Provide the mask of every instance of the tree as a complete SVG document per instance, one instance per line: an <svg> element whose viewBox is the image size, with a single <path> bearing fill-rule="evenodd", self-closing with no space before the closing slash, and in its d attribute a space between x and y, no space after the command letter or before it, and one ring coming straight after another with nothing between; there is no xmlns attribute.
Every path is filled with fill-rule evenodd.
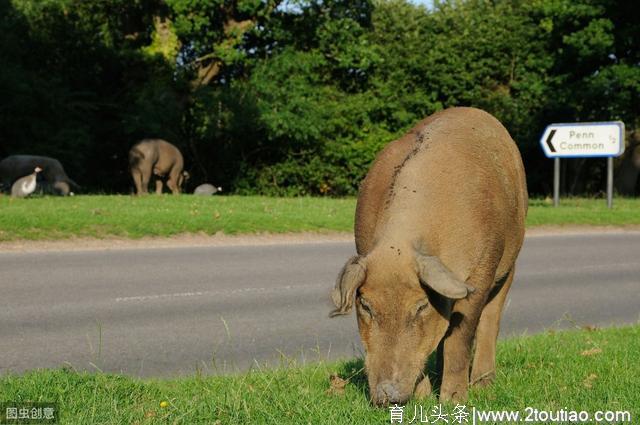
<svg viewBox="0 0 640 425"><path fill-rule="evenodd" d="M537 143L541 132L549 122L621 119L636 131L640 114L640 29L633 0L439 0L431 10L403 0L102 0L96 3L79 0L0 0L0 55L3 65L0 69L0 154L29 153L58 156L73 177L89 190L128 192L131 185L127 170L127 150L142 137L163 137L181 147L195 183L210 181L240 193L340 195L353 195L378 150L429 114L448 106L476 106L491 112L504 123L523 153L530 191L535 195L549 192L551 162L544 158ZM603 187L603 161L567 161L563 180L567 191L594 193ZM634 187L632 181L618 187Z"/></svg>

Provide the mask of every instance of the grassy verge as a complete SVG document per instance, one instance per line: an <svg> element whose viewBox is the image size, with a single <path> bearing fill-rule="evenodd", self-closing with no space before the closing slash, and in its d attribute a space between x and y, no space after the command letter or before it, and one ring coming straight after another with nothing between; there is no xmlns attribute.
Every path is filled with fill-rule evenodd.
<svg viewBox="0 0 640 425"><path fill-rule="evenodd" d="M221 196L207 197L166 195L141 197L125 196L106 196L46 197L27 199L13 199L0 196L0 241L23 239L60 239L72 237L91 237L100 238L113 236L131 238L147 236L165 237L183 233L197 233L214 234L221 231L227 234L266 232L276 233L310 231L344 231L352 228L355 199L242 197L238 196Z"/></svg>
<svg viewBox="0 0 640 425"><path fill-rule="evenodd" d="M527 220L527 227L533 227L543 225L561 226L566 225L588 225L611 226L640 225L640 198L614 198L613 209L608 209L604 199L579 198L560 199L560 206L554 209L551 200L532 199L530 203Z"/></svg>
<svg viewBox="0 0 640 425"><path fill-rule="evenodd" d="M128 424L177 423L200 424L375 424L390 423L389 409L371 407L368 401L366 382L360 359L337 363L320 363L299 368L294 366L267 371L254 371L236 376L210 377L193 377L169 380L139 380L121 376L79 373L64 370L31 372L23 375L0 378L0 401L56 401L64 423L83 424ZM501 341L498 352L498 375L493 387L472 390L465 410L513 410L525 413L526 406L547 411L568 410L585 411L593 415L596 411L629 411L633 423L640 421L640 377L637 372L640 361L640 326L597 330L581 330L552 333ZM429 415L438 401L433 397L418 402L412 401L404 408L406 424L422 406L424 415ZM343 390L331 389L329 377L333 372L348 380ZM453 406L444 406L443 412L453 414Z"/></svg>
<svg viewBox="0 0 640 425"><path fill-rule="evenodd" d="M165 237L185 233L214 234L218 232L229 234L268 232L275 233L309 231L313 232L352 231L355 205L355 199L305 198L284 198L225 196L204 197L167 195L142 197L120 196L107 196L45 197L26 199L14 199L0 195L0 241L56 239L75 237L90 237L95 238L114 237L137 238L145 236ZM563 199L560 208L553 208L548 201L532 200L529 212L527 226L554 225L640 225L640 199L616 199L612 210L607 210L605 200L583 199Z"/></svg>

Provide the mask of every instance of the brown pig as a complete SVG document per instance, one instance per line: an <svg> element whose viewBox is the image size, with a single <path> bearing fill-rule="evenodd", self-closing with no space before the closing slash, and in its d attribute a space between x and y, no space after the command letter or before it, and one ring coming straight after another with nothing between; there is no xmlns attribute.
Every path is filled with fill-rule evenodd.
<svg viewBox="0 0 640 425"><path fill-rule="evenodd" d="M348 261L339 275L332 297L337 308L331 316L347 314L355 303L360 335L366 351L365 365L372 402L378 405L406 402L412 395L423 396L431 392L430 380L423 373L427 357L441 344L439 362L442 366L441 400L466 401L469 384L489 384L495 375L495 350L502 308L513 279L515 262L523 242L527 200L525 176L519 151L505 128L490 114L474 108L452 108L431 115L400 139L389 144L378 156L361 186L356 210L355 233L357 255Z"/></svg>
<svg viewBox="0 0 640 425"><path fill-rule="evenodd" d="M179 194L185 181L189 178L189 172L183 171L184 163L183 155L177 147L167 141L160 139L144 139L131 148L129 154L129 159L130 171L136 187L136 193L139 195L148 193L148 186L152 177L155 176L156 194L162 194L163 190L163 179L166 179L166 184L173 194Z"/></svg>

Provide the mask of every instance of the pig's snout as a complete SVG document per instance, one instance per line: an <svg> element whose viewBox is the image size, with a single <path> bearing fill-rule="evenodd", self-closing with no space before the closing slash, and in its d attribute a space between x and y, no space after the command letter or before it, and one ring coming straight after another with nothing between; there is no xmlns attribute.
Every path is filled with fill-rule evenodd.
<svg viewBox="0 0 640 425"><path fill-rule="evenodd" d="M383 381L377 386L376 391L375 403L378 405L399 404L406 402L408 396L402 394L397 388L395 384L389 381Z"/></svg>

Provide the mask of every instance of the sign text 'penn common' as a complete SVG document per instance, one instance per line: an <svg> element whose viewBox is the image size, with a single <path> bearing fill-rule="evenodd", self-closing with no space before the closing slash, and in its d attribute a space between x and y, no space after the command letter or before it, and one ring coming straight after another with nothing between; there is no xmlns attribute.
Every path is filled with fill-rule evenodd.
<svg viewBox="0 0 640 425"><path fill-rule="evenodd" d="M551 158L560 157L613 157L621 155L624 150L624 126L623 122L569 123L551 124L545 130L540 140L541 145L546 156Z"/></svg>

